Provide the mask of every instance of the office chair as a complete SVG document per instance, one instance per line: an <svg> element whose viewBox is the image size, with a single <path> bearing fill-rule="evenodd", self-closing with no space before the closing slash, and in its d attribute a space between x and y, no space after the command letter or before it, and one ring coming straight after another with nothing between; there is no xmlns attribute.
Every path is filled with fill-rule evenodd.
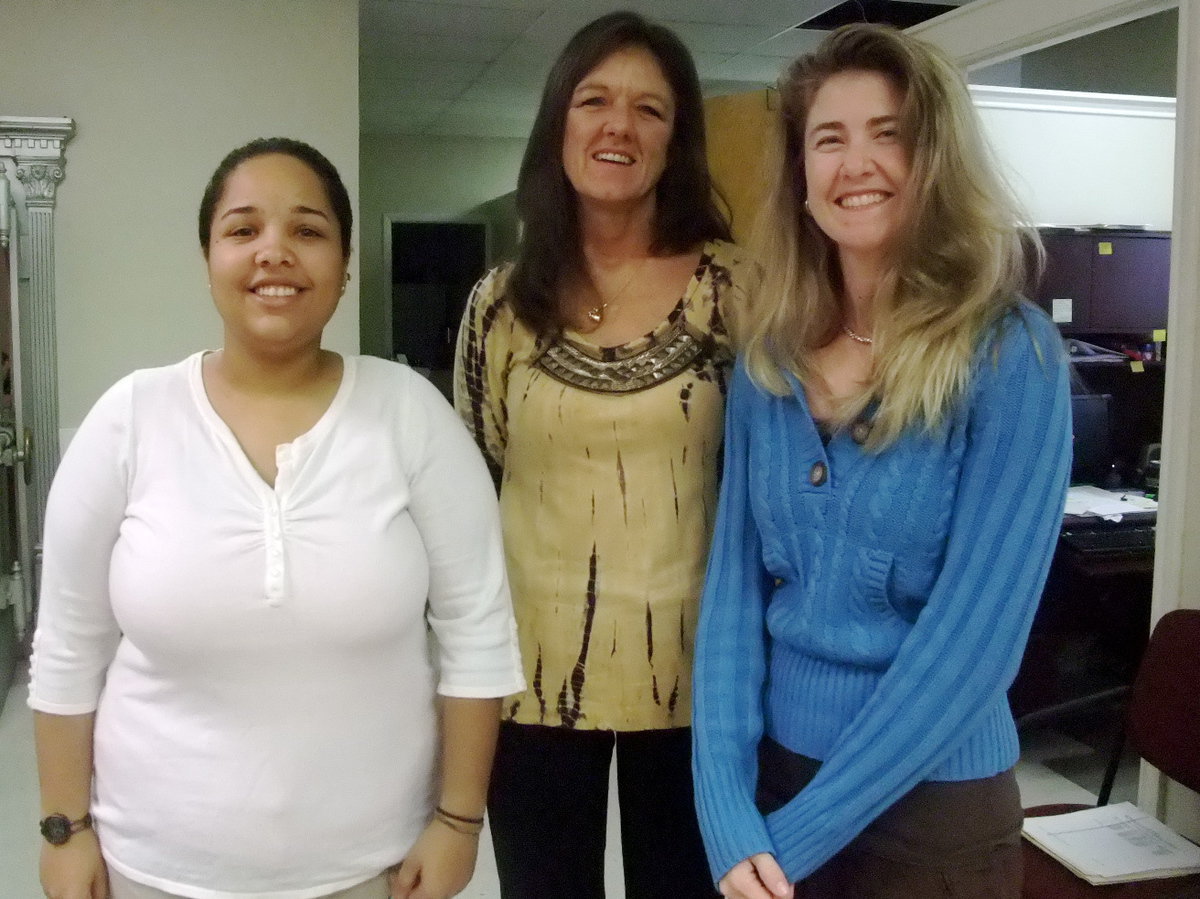
<svg viewBox="0 0 1200 899"><path fill-rule="evenodd" d="M1129 698L1125 719L1125 738L1138 755L1173 780L1194 791L1200 791L1200 651L1200 610L1174 610L1163 617L1154 630L1141 661ZM1084 899L1091 896L1106 899L1140 899L1144 897L1169 897L1173 899L1197 899L1200 895L1200 875L1098 886L1089 885L1027 840L1023 842L1025 877L1022 895L1028 899ZM1057 814L1080 810L1088 806L1059 804L1026 809L1026 817ZM1122 748L1119 744L1106 773L1100 804L1106 804Z"/></svg>

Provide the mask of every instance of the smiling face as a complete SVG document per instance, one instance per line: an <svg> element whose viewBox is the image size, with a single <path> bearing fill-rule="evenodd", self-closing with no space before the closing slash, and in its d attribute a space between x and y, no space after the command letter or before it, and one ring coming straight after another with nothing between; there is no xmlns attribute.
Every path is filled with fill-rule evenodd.
<svg viewBox="0 0 1200 899"><path fill-rule="evenodd" d="M859 265L880 268L904 226L908 206L911 165L909 147L900 131L902 94L890 80L878 72L846 71L829 77L815 93L802 136L808 210L819 227L837 246L845 273L847 266Z"/></svg>
<svg viewBox="0 0 1200 899"><path fill-rule="evenodd" d="M562 155L564 169L581 203L620 207L635 207L654 202L654 189L665 168L675 113L675 97L656 57L643 47L630 47L614 52L582 78L572 94L566 118Z"/></svg>
<svg viewBox="0 0 1200 899"><path fill-rule="evenodd" d="M287 154L269 153L243 161L228 176L212 217L207 262L213 299L225 325L226 343L235 342L270 354L319 347L322 329L334 313L343 288L347 262L342 253L339 224L320 179L307 164Z"/></svg>

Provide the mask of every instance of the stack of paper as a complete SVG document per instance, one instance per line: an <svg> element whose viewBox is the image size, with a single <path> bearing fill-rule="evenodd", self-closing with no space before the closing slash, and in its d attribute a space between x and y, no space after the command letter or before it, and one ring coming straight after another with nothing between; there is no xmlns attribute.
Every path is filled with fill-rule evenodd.
<svg viewBox="0 0 1200 899"><path fill-rule="evenodd" d="M1119 522L1122 516L1129 513L1153 511L1157 510L1157 502L1132 491L1111 491L1093 486L1075 486L1068 489L1064 513L1077 516L1094 515Z"/></svg>
<svg viewBox="0 0 1200 899"><path fill-rule="evenodd" d="M1025 837L1055 858L1080 877L1095 885L1186 875L1200 872L1200 848L1131 803L1127 802L1060 815L1026 818L1023 827Z"/></svg>

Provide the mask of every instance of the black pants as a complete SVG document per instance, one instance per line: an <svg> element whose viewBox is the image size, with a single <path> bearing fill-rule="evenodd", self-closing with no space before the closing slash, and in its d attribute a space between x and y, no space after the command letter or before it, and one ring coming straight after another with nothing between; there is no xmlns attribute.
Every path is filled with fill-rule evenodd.
<svg viewBox="0 0 1200 899"><path fill-rule="evenodd" d="M1021 828L1023 815L1015 776L1011 770L984 779L958 782L921 782L873 821L838 854L798 885L796 899L1020 899L1022 882ZM817 774L820 762L794 753L767 737L759 746L759 777L756 802L764 816L783 806Z"/></svg>
<svg viewBox="0 0 1200 899"><path fill-rule="evenodd" d="M488 803L489 819L503 899L604 899L604 862L610 765L615 744L626 899L706 899L717 895L710 878L694 810L690 758L690 728L629 732L574 730L504 722L501 726Z"/></svg>

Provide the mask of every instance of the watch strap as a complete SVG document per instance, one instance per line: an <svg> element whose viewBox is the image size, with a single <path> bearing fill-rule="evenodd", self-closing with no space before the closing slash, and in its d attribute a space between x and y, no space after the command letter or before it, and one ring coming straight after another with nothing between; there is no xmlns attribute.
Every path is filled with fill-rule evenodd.
<svg viewBox="0 0 1200 899"><path fill-rule="evenodd" d="M73 820L62 814L50 814L39 822L39 829L44 838L53 845L63 845L75 834L92 827L93 821L90 811L81 818Z"/></svg>

